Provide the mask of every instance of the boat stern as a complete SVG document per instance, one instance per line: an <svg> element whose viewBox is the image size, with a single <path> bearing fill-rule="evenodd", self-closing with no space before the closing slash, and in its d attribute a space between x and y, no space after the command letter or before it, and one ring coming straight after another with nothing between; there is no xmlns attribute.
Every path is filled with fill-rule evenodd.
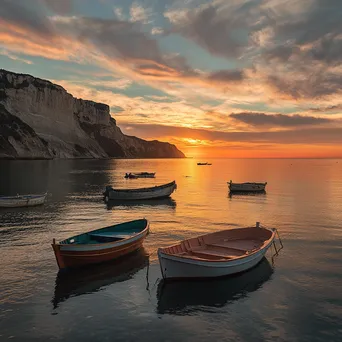
<svg viewBox="0 0 342 342"><path fill-rule="evenodd" d="M57 240L53 239L53 242L51 246L52 246L56 259L59 269L62 269L66 267L62 256L60 252L60 245L55 241Z"/></svg>
<svg viewBox="0 0 342 342"><path fill-rule="evenodd" d="M166 265L164 263L164 258L162 256L162 249L160 248L158 248L157 253L159 261L159 263L163 279L166 279L166 275L165 273L166 269Z"/></svg>

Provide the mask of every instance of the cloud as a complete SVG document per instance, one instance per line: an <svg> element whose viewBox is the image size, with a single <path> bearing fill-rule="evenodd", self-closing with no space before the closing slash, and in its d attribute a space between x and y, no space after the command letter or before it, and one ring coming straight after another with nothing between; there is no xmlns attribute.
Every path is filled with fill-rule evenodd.
<svg viewBox="0 0 342 342"><path fill-rule="evenodd" d="M13 54L5 49L1 48L0 49L0 55L2 55L8 57L10 59L24 63L30 65L34 63L32 61L18 56L14 54Z"/></svg>
<svg viewBox="0 0 342 342"><path fill-rule="evenodd" d="M176 11L177 10L168 11L164 14L172 24L171 32L180 34L183 36L192 40L210 52L215 55L226 57L239 57L244 49L248 44L248 35L253 28L260 26L258 13L258 9L263 0L232 0L230 1L217 1L207 4L202 5L195 9L184 10Z"/></svg>
<svg viewBox="0 0 342 342"><path fill-rule="evenodd" d="M229 60L234 59L241 62L245 67L245 74L253 74L259 83L264 83L275 98L281 94L286 97L299 100L306 99L325 98L341 92L342 78L342 23L340 19L342 12L342 2L338 0L327 1L323 0L233 0L229 1L217 0L193 9L184 8L168 10L164 14L169 20L172 26L169 32L179 34L193 41L212 54Z"/></svg>
<svg viewBox="0 0 342 342"><path fill-rule="evenodd" d="M229 83L242 81L244 78L244 74L242 71L238 70L221 70L210 73L210 74L207 79L210 81L212 81L220 83Z"/></svg>
<svg viewBox="0 0 342 342"><path fill-rule="evenodd" d="M136 2L133 2L130 8L130 16L131 16L130 20L133 22L139 22L147 24L149 21L150 16L151 18L152 12L150 8L146 8Z"/></svg>
<svg viewBox="0 0 342 342"><path fill-rule="evenodd" d="M160 35L164 33L164 32L163 28L159 27L153 27L151 31L151 34L154 35Z"/></svg>
<svg viewBox="0 0 342 342"><path fill-rule="evenodd" d="M230 114L230 117L234 119L252 126L290 127L316 125L332 123L334 121L330 119L310 116L296 115L273 114L255 113L241 112L243 113L236 113Z"/></svg>
<svg viewBox="0 0 342 342"><path fill-rule="evenodd" d="M125 17L123 13L123 9L120 7L114 7L113 10L113 12L115 16L118 20L125 20Z"/></svg>
<svg viewBox="0 0 342 342"><path fill-rule="evenodd" d="M324 107L338 103L342 80L342 70L338 43L341 39L341 24L337 21L338 15L328 13L339 12L340 3L334 0L328 4L319 0L233 0L229 1L217 0L201 5L202 1L172 2L189 8L173 8L163 14L169 19L171 28L163 27L148 27L144 24L152 12L135 1L129 8L132 21L124 20L122 8L115 7L116 18L112 19L90 17L51 15L46 6L29 8L27 0L12 1L4 0L4 6L0 6L0 39L8 51L15 55L24 53L29 55L88 64L100 65L116 75L122 75L136 82L150 85L180 99L184 99L203 109L206 101L223 101L222 106L206 109L230 113L236 108L255 111L252 107L262 102L271 112L280 111L284 106L301 108ZM177 49L177 44L172 46L172 53L165 50L164 38L168 42L167 33L175 33L193 41L214 55L226 58L228 62L226 70L219 63L222 70L195 67L196 61L185 58ZM71 1L63 1L65 9L74 11ZM321 7L324 20L316 21ZM32 0L32 3L49 3L54 1ZM331 19L334 24L322 25ZM201 63L206 62L204 57L199 55ZM59 8L52 10L58 13L64 12ZM267 111L259 106L259 111Z"/></svg>
<svg viewBox="0 0 342 342"><path fill-rule="evenodd" d="M336 105L328 106L326 107L310 108L310 111L313 112L318 112L322 113L327 112L331 112L338 111L342 112L342 104L338 104Z"/></svg>
<svg viewBox="0 0 342 342"><path fill-rule="evenodd" d="M152 137L166 136L178 138L187 138L214 141L237 142L252 142L255 144L265 143L274 144L285 144L289 145L294 144L342 144L342 127L322 128L316 128L296 129L281 131L276 131L272 132L268 131L256 132L227 132L171 126L150 124L141 124L121 123L120 126L125 130L126 126L130 128L131 134L135 134L144 138L154 136Z"/></svg>
<svg viewBox="0 0 342 342"><path fill-rule="evenodd" d="M75 79L73 81L74 84L78 84L85 85L88 87L92 87L100 89L103 88L115 90L118 89L125 89L129 88L132 84L132 81L128 79L124 78L119 79L103 80L85 79L83 78L79 80Z"/></svg>
<svg viewBox="0 0 342 342"><path fill-rule="evenodd" d="M3 0L0 7L0 22L3 26L7 32L5 23L10 23L21 28L22 29L26 29L41 37L54 36L55 32L54 28L49 19L43 14L39 11L36 11L30 7L29 1L18 0L16 2L8 0ZM10 27L7 29L10 30Z"/></svg>
<svg viewBox="0 0 342 342"><path fill-rule="evenodd" d="M134 73L142 78L177 78L191 76L196 74L188 64L185 59L177 55L162 53L156 40L142 30L141 25L137 23L123 21L115 19L89 18L83 17L53 17L54 23L58 29L64 36L77 41L80 43L93 48L110 62L119 62L121 66Z"/></svg>
<svg viewBox="0 0 342 342"><path fill-rule="evenodd" d="M72 2L72 0L40 0L53 11L59 14L63 15L71 12L73 7Z"/></svg>
<svg viewBox="0 0 342 342"><path fill-rule="evenodd" d="M145 123L147 117L149 122L157 124L162 124L166 117L168 122L174 125L189 127L203 127L207 119L204 111L189 104L183 100L165 101L163 102L160 98L156 99L136 96L131 97L121 93L116 93L114 89L100 90L86 85L86 82L81 82L70 80L50 80L53 82L60 85L77 98L90 99L96 102L104 103L108 104L111 108L121 107L123 110L115 114L115 117L119 123L123 121L134 123Z"/></svg>

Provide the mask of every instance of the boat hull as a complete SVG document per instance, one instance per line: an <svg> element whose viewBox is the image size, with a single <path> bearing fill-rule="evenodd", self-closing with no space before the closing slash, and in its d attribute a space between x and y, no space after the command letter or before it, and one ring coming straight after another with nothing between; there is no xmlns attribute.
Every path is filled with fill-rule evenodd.
<svg viewBox="0 0 342 342"><path fill-rule="evenodd" d="M115 242L102 244L78 245L66 245L53 243L52 247L54 251L57 263L60 269L79 267L91 264L96 264L106 262L129 254L141 248L144 240L147 235L149 230L147 229L131 238L126 239L119 242Z"/></svg>
<svg viewBox="0 0 342 342"><path fill-rule="evenodd" d="M175 181L164 186L158 186L150 188L139 189L133 190L118 190L112 189L105 193L105 201L112 200L128 201L131 200L142 200L153 199L164 198L169 197L177 187Z"/></svg>
<svg viewBox="0 0 342 342"><path fill-rule="evenodd" d="M228 261L219 261L215 262L211 261L202 261L183 258L163 253L161 250L158 250L158 256L162 274L164 279L198 278L213 278L226 276L243 272L257 265L262 259L273 242L273 237L268 244L262 249L245 257Z"/></svg>
<svg viewBox="0 0 342 342"><path fill-rule="evenodd" d="M126 174L125 178L131 179L146 178L155 178L155 173L150 173L146 174L140 173L128 173L130 174Z"/></svg>
<svg viewBox="0 0 342 342"><path fill-rule="evenodd" d="M230 192L264 192L267 183L228 183Z"/></svg>
<svg viewBox="0 0 342 342"><path fill-rule="evenodd" d="M17 196L0 198L0 207L6 208L25 207L36 206L44 204L46 199L47 194L43 194L45 195L29 196Z"/></svg>

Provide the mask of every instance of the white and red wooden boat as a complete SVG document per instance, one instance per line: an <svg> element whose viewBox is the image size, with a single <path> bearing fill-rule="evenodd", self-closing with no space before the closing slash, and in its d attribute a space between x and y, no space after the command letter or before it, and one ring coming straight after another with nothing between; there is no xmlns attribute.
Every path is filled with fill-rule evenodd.
<svg viewBox="0 0 342 342"><path fill-rule="evenodd" d="M143 242L149 231L149 222L145 219L140 219L95 230L72 237L56 243L55 238L52 245L55 255L57 263L60 269L69 268L104 262L118 258L137 250L142 246Z"/></svg>
<svg viewBox="0 0 342 342"><path fill-rule="evenodd" d="M274 240L276 229L263 228L257 221L256 227L252 227L224 230L185 240L173 246L158 249L158 256L162 274L164 279L175 278L204 278L225 276L245 271L253 267L259 263Z"/></svg>

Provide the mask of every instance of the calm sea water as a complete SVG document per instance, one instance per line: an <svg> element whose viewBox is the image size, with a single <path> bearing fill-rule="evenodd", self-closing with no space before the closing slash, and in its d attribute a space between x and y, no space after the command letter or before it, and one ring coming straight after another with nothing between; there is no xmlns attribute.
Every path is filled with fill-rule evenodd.
<svg viewBox="0 0 342 342"><path fill-rule="evenodd" d="M9 194L49 191L48 202L42 207L17 209L0 209L0 340L37 341L57 340L74 341L275 341L342 341L342 160L234 160L212 159L212 166L197 166L195 159L180 160L30 161L0 161L0 194ZM270 250L266 259L255 268L238 276L212 281L163 283L156 254L157 247L168 245L184 238L231 227L251 225L260 220L264 225L278 228L285 247L274 259ZM151 233L145 240L145 249L124 260L73 272L59 273L51 246L52 238L59 240L76 234L108 225L144 217L151 221ZM108 207L102 200L101 194L107 184L120 187L138 187L161 184L175 179L179 187L171 199L139 204L120 204ZM267 193L253 196L239 195L228 197L227 182L231 179L235 181L268 181ZM154 179L125 180L123 176L126 171L156 171L158 176Z"/></svg>

